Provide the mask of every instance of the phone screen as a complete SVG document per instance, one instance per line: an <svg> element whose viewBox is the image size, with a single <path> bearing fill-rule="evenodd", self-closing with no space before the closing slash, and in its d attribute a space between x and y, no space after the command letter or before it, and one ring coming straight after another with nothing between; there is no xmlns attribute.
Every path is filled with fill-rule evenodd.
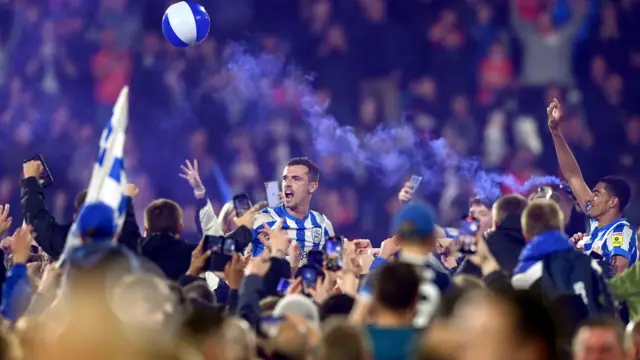
<svg viewBox="0 0 640 360"><path fill-rule="evenodd" d="M224 241L222 248L222 254L227 255L232 256L235 251L235 240L231 238L225 238Z"/></svg>
<svg viewBox="0 0 640 360"><path fill-rule="evenodd" d="M476 234L479 228L479 225L477 220L471 217L465 217L460 221L459 228L459 234L456 239L456 243L460 253L467 254L473 254L477 251L476 242Z"/></svg>
<svg viewBox="0 0 640 360"><path fill-rule="evenodd" d="M318 277L318 269L312 266L306 265L301 268L302 286L303 284L303 292L307 294L307 290L315 288Z"/></svg>
<svg viewBox="0 0 640 360"><path fill-rule="evenodd" d="M236 212L236 215L239 217L246 213L250 208L251 210L252 205L248 195L246 194L244 194L234 195L233 200L234 208Z"/></svg>
<svg viewBox="0 0 640 360"><path fill-rule="evenodd" d="M42 155L41 154L37 154L27 159L22 163L25 163L31 161L39 161L42 165L43 166L43 170L39 180L42 187L45 188L53 184L54 180Z"/></svg>
<svg viewBox="0 0 640 360"><path fill-rule="evenodd" d="M413 175L410 180L410 183L413 187L414 192L418 187L420 184L422 180L422 177L417 175Z"/></svg>
<svg viewBox="0 0 640 360"><path fill-rule="evenodd" d="M282 296L284 296L286 293L291 284L291 280L287 279L284 278L280 280L277 287L277 292Z"/></svg>
<svg viewBox="0 0 640 360"><path fill-rule="evenodd" d="M223 249L224 237L218 236L206 235L205 238L205 250L209 250L213 253L222 253Z"/></svg>
<svg viewBox="0 0 640 360"><path fill-rule="evenodd" d="M342 255L343 241L344 241L342 237L330 237L326 242L326 247L325 249L327 266L327 270L332 271L338 271L342 269Z"/></svg>
<svg viewBox="0 0 640 360"><path fill-rule="evenodd" d="M280 191L279 182L277 181L272 181L268 182L265 182L265 186L267 197L268 206L272 208L276 207L281 204L280 195Z"/></svg>

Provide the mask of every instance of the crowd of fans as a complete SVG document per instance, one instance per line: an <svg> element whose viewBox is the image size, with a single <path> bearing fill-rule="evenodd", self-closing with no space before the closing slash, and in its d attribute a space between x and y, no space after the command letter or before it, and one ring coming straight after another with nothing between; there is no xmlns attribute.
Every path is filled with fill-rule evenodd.
<svg viewBox="0 0 640 360"><path fill-rule="evenodd" d="M0 147L0 228L6 271L2 271L0 359L139 358L230 360L269 359L452 359L598 359L627 360L640 358L637 238L632 229L639 224L640 144L640 111L637 100L640 77L640 3L636 0L488 0L484 1L302 0L201 0L212 18L212 33L201 45L177 50L162 39L159 20L170 1L94 0L0 1ZM265 99L247 95L228 63L230 44L240 43L279 64L292 64L315 76L308 78L317 100L329 100L328 112L362 139L381 125L408 124L424 143L442 138L458 158L479 157L484 168L512 175L522 183L534 175L560 174L556 154L569 184L540 187L528 199L519 195L475 199L469 179L448 179L456 170L444 171L441 187L388 186L371 167L344 165L339 150L319 155L297 89L270 76ZM130 84L130 110L125 155L127 180L125 225L114 231L115 216L96 203L83 206L101 131L108 121L119 91ZM259 205L239 215L228 202L233 194L246 193L256 202L265 198L264 181L278 180L298 193L282 193L283 206L259 212ZM595 227L575 235L568 223L577 205L595 220ZM315 246L327 241L324 236L345 235L337 259ZM293 218L291 204L313 196L315 214ZM39 161L22 162L37 153L43 154L55 185L43 190L40 180L44 169ZM471 235L449 227L467 213L478 221ZM72 219L84 244L64 251ZM322 254L313 264L310 249L299 249L309 240ZM566 165L572 154L563 148L565 139L579 163ZM318 235L306 224L324 220ZM425 198L436 204L434 211L414 198ZM179 177L184 158L198 160L188 164ZM213 237L225 246L211 247ZM620 215L625 208L631 226Z"/></svg>
<svg viewBox="0 0 640 360"><path fill-rule="evenodd" d="M49 201L55 215L68 219L75 193L87 186L95 142L122 85L131 84L131 123L127 146L127 171L142 190L140 208L158 195L178 200L190 215L189 197L173 171L184 158L199 158L216 208L220 208L231 193L248 192L256 201L264 197L263 182L280 178L276 170L291 156L317 156L296 95L275 86L269 108L258 105L232 86L224 55L228 41L239 41L301 67L306 72L315 74L314 87L320 96L331 98L330 111L341 124L354 126L359 137L382 123L411 122L426 140L443 136L454 150L466 156L481 156L484 168L501 170L524 181L533 175L557 173L548 135L539 129L544 122L544 108L554 96L570 104L566 129L589 184L605 174L621 173L637 184L639 125L635 97L639 73L637 1L559 1L548 4L540 1L469 1L281 1L267 5L245 1L201 0L212 16L212 31L206 42L190 49L173 49L161 36L159 22L166 4L156 1L22 1L0 3L0 90L2 94L2 145L0 203L18 204L19 160L42 152L57 182ZM366 170L344 169L336 154L317 159L325 175L323 196L317 198L317 208L331 216L335 226L345 234L371 237L386 229L386 220L393 208L394 191ZM471 194L460 184L443 199L429 191L445 223L457 221Z"/></svg>

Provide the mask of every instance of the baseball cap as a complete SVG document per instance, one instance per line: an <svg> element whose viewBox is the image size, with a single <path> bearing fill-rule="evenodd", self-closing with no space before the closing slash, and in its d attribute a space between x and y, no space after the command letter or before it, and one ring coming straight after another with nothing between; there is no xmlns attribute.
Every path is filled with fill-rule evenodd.
<svg viewBox="0 0 640 360"><path fill-rule="evenodd" d="M290 314L299 316L313 325L319 325L320 321L319 309L308 297L298 294L292 294L294 295L289 295L281 299L277 304L273 312L273 316L282 316L286 314Z"/></svg>
<svg viewBox="0 0 640 360"><path fill-rule="evenodd" d="M433 210L427 204L415 203L410 203L399 209L393 217L392 226L394 234L404 237L425 237L433 234L435 227L435 216Z"/></svg>
<svg viewBox="0 0 640 360"><path fill-rule="evenodd" d="M115 216L113 209L103 202L98 202L87 204L81 209L76 221L77 230L83 238L89 238L95 241L110 240L115 236L116 230Z"/></svg>

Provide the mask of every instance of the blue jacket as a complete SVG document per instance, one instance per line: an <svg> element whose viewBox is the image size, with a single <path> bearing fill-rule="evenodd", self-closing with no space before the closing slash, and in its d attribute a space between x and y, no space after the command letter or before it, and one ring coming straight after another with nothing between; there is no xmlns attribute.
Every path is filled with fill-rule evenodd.
<svg viewBox="0 0 640 360"><path fill-rule="evenodd" d="M604 277L602 269L597 261L582 253L576 251L566 235L560 231L548 231L540 234L532 239L525 247L520 255L518 264L515 269L512 283L515 289L527 289L536 288L552 301L562 298L562 302L573 302L577 308L582 308L582 317L591 315L602 314L615 315L615 306Z"/></svg>

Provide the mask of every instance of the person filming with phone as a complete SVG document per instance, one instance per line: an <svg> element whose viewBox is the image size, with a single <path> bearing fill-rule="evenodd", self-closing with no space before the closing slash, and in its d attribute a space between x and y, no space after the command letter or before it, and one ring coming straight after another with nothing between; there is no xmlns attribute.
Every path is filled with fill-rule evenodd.
<svg viewBox="0 0 640 360"><path fill-rule="evenodd" d="M252 256L257 256L265 249L268 239L261 230L266 226L273 228L279 219L283 221L282 230L286 231L291 239L299 244L304 257L311 250L323 250L326 239L335 236L333 226L326 216L316 211L310 209L311 198L318 188L319 184L319 170L316 164L307 158L292 158L285 166L282 177L282 190L284 201L282 205L263 209L256 217L254 224L254 240L252 244Z"/></svg>

